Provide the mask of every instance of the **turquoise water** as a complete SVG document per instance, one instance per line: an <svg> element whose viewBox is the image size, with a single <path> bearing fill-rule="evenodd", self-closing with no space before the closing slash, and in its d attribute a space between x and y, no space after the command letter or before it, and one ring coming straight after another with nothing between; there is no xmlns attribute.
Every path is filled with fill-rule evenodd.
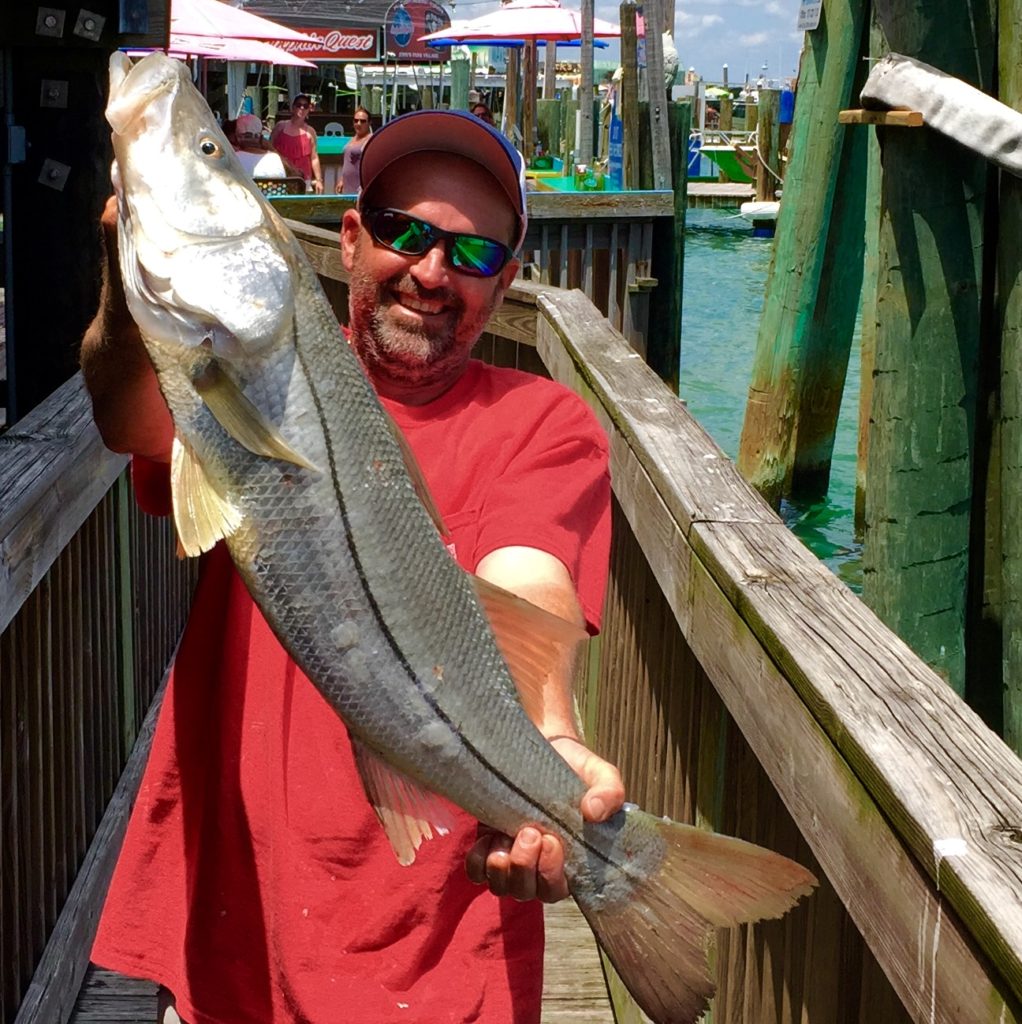
<svg viewBox="0 0 1022 1024"><path fill-rule="evenodd" d="M751 225L730 210L689 210L686 232L680 378L680 391L693 415L732 459L737 454L773 240L752 237ZM836 436L828 498L818 503L783 503L780 513L793 532L848 585L859 591L861 580L861 550L854 537L854 507L859 379L858 350L853 351Z"/></svg>

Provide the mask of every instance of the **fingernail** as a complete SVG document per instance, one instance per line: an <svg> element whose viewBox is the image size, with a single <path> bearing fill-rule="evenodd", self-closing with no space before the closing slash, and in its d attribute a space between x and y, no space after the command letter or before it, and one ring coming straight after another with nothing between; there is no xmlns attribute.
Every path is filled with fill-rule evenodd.
<svg viewBox="0 0 1022 1024"><path fill-rule="evenodd" d="M605 804L599 797L590 799L588 804L592 820L599 821L604 818L606 811Z"/></svg>
<svg viewBox="0 0 1022 1024"><path fill-rule="evenodd" d="M536 845L540 838L540 833L533 829L524 829L519 836L519 841L522 847L530 848Z"/></svg>

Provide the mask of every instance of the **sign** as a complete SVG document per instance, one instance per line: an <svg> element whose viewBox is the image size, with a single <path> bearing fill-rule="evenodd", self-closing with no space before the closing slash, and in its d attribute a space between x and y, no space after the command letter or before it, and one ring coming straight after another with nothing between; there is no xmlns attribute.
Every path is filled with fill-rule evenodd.
<svg viewBox="0 0 1022 1024"><path fill-rule="evenodd" d="M617 95L615 99L611 112L609 131L608 160L608 175L614 188L624 190L623 157L623 146L624 136L623 123L618 111Z"/></svg>
<svg viewBox="0 0 1022 1024"><path fill-rule="evenodd" d="M308 27L301 25L296 30L307 36L309 42L288 41L275 41L274 45L309 60L320 61L378 60L380 55L378 30L362 28Z"/></svg>
<svg viewBox="0 0 1022 1024"><path fill-rule="evenodd" d="M798 31L810 31L815 30L818 26L820 21L822 10L822 0L802 0L799 10L797 28Z"/></svg>
<svg viewBox="0 0 1022 1024"><path fill-rule="evenodd" d="M446 51L418 41L421 36L449 27L450 19L445 9L433 0L397 0L388 10L385 22L385 51L392 60L440 60Z"/></svg>

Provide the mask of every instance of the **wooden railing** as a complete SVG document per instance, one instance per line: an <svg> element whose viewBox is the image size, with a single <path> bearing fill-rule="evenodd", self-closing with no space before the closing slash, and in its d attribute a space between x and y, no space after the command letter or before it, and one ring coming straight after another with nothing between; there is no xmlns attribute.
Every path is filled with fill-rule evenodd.
<svg viewBox="0 0 1022 1024"><path fill-rule="evenodd" d="M478 353L496 362L543 370L584 395L609 433L615 498L615 542L604 632L594 644L580 696L591 741L624 770L631 796L650 809L766 844L806 863L821 875L821 889L785 920L721 935L715 960L719 988L713 1020L963 1024L1019 1024L1022 995L1022 765L952 692L800 545L624 339L582 294L523 283L513 288L489 324ZM72 803L95 816L127 743L118 694L125 682L119 636L106 628L121 588L99 586L120 563L113 523L134 515L125 504L102 512L118 491L89 508L119 472L83 426L66 430L56 418L50 432L68 435L67 456L35 468L42 429L28 424L8 445L27 446L20 463L38 474L37 497L17 507L41 507L47 490L65 485L34 526L21 515L0 515L0 550L5 551L0 606L18 611L0 640L3 671L0 756L3 760L3 971L6 1008L15 1004L82 847L58 854L58 809ZM27 741L64 719L54 708L86 716L85 698L54 704L52 681L83 678L112 710L88 729L89 750L116 749L118 755L89 772L100 780L84 784L74 765L82 760L61 738ZM347 293L334 233L293 224L339 311ZM70 559L61 600L44 614L27 595L40 570L23 571L36 546ZM76 502L81 517L109 523L93 556L69 524L55 531L50 523ZM61 669L72 660L54 638L89 637L90 659L108 652L88 673ZM93 801L59 789L39 767L48 748L64 751L52 759ZM160 565L170 542L164 536L131 565ZM92 588L86 601L73 593L84 563ZM151 666L162 666L170 643L168 630ZM37 1013L32 1020L61 1021L58 1013ZM69 391L62 404L82 402L80 392ZM96 827L82 812L78 833ZM622 1001L619 1020L636 1019ZM30 995L46 990L37 973ZM136 695L136 721L146 700Z"/></svg>
<svg viewBox="0 0 1022 1024"><path fill-rule="evenodd" d="M125 476L126 460L107 451L99 440L80 378L76 376L0 439L0 757L0 1023L32 1020L45 1024L65 1019L85 970L93 931L116 851L126 808L110 805L110 799L176 643L190 600L194 566L177 562L168 525L138 513ZM114 843L89 844L103 830L114 835Z"/></svg>
<svg viewBox="0 0 1022 1024"><path fill-rule="evenodd" d="M514 286L492 318L477 351L487 361L548 373L587 399L610 436L615 503L615 535L606 618L579 695L594 746L622 767L631 797L651 810L768 845L813 867L822 883L813 897L784 919L720 936L715 1022L775 1021L958 1024L1022 1024L1022 764L964 703L799 542L635 351L583 294L523 283ZM345 287L331 236L293 224L343 316Z"/></svg>

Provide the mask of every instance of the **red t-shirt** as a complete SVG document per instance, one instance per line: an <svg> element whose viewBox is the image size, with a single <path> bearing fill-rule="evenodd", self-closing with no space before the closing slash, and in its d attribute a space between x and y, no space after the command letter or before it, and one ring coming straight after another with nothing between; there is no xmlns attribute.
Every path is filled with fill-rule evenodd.
<svg viewBox="0 0 1022 1024"><path fill-rule="evenodd" d="M345 727L279 645L246 591L222 544L207 557L93 950L96 964L153 979L176 994L180 1015L191 1024L464 1024L535 1024L539 1021L543 954L541 905L497 898L465 877L464 858L475 837L475 821L458 810L453 834L423 844L412 867L401 868L361 789ZM511 544L538 547L558 557L571 572L592 632L598 628L609 553L609 480L605 437L584 403L561 386L530 375L473 362L452 390L427 407L386 406L406 434L433 492L459 563L471 571L486 553ZM135 478L140 504L149 510L166 508L166 471L136 459Z"/></svg>

